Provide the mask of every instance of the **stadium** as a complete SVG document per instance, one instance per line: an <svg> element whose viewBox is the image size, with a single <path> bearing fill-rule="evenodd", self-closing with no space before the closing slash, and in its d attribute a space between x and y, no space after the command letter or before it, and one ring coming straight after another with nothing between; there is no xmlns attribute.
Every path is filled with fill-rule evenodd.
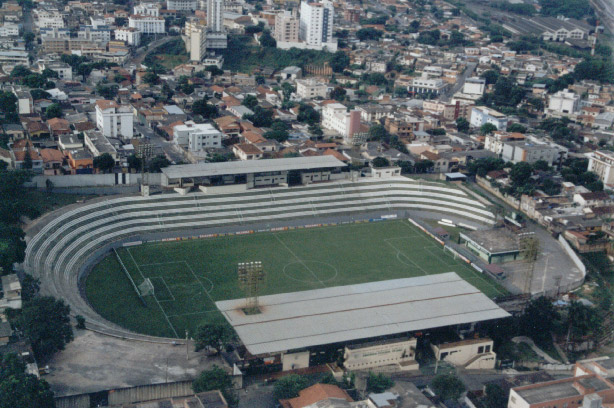
<svg viewBox="0 0 614 408"><path fill-rule="evenodd" d="M71 307L72 314L85 316L89 329L121 337L159 341L181 338L201 322L223 317L218 302L243 298L245 294L237 288L237 262L263 261L268 279L262 294L268 296L398 279L410 278L454 272L472 287L491 298L505 294L505 290L462 260L442 250L442 246L407 218L416 212L430 212L466 220L475 225L492 225L495 216L482 204L451 184L392 177L382 179L362 178L352 181L346 179L291 187L256 188L244 191L214 194L210 192L166 193L145 197L98 198L57 211L37 221L29 229L25 265L27 271L40 279L42 292L64 299Z"/></svg>

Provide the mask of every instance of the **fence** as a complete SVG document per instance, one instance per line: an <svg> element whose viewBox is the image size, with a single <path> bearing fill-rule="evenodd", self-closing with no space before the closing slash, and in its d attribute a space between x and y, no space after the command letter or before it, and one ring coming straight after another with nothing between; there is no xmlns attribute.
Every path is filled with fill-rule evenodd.
<svg viewBox="0 0 614 408"><path fill-rule="evenodd" d="M32 181L26 184L27 187L47 188L47 179L52 183L55 188L100 187L138 185L141 178L141 173L111 173L109 174L82 174L72 175L50 176L40 175L33 177ZM146 174L145 181L152 185L160 185L161 177L161 173Z"/></svg>
<svg viewBox="0 0 614 408"><path fill-rule="evenodd" d="M562 234L558 236L558 240L561 245L570 258L571 258L576 266L582 273L584 279L586 275L586 268L578 256L565 239Z"/></svg>

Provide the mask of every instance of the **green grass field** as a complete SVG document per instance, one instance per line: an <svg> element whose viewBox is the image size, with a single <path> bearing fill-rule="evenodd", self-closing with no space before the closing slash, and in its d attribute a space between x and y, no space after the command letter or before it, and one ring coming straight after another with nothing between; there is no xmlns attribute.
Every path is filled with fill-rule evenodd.
<svg viewBox="0 0 614 408"><path fill-rule="evenodd" d="M186 329L193 331L201 322L221 318L214 305L214 301L244 297L237 285L237 262L262 261L267 273L267 281L262 294L273 294L376 281L419 276L454 271L490 297L505 294L505 290L461 261L456 260L437 243L405 220L374 222L276 232L146 244L119 250L118 254L137 285L150 277L155 289L155 296L144 296L147 307L142 304L113 253L96 266L86 281L86 292L91 305L105 318L137 332L160 336L183 337Z"/></svg>

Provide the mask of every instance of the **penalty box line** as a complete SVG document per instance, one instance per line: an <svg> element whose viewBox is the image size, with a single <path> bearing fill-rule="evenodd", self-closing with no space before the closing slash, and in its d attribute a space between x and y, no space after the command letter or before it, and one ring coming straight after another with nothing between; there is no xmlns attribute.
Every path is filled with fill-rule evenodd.
<svg viewBox="0 0 614 408"><path fill-rule="evenodd" d="M157 304L160 310L164 316L171 329L177 338L179 337L177 332L170 320L164 309L155 295L155 290L153 296L153 297ZM137 269L143 278L144 279L145 279L144 275L140 268L138 263L136 261L131 253L130 249L128 246L127 251L131 258L134 264L136 265Z"/></svg>

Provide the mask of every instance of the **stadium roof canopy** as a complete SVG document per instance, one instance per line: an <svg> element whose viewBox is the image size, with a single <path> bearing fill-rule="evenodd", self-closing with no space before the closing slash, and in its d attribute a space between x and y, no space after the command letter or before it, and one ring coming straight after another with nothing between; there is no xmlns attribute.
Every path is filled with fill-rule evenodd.
<svg viewBox="0 0 614 408"><path fill-rule="evenodd" d="M163 174L169 179L173 179L216 176L283 171L346 167L346 164L332 156L323 156L305 157L274 159L257 160L235 161L216 163L204 163L170 166L162 169Z"/></svg>
<svg viewBox="0 0 614 408"><path fill-rule="evenodd" d="M413 278L399 279L265 296L258 298L262 313L247 315L241 310L245 305L245 299L220 301L215 304L236 331L248 351L254 355L272 353L321 345L376 337L507 317L508 313L499 307L484 294L454 273L454 272Z"/></svg>

